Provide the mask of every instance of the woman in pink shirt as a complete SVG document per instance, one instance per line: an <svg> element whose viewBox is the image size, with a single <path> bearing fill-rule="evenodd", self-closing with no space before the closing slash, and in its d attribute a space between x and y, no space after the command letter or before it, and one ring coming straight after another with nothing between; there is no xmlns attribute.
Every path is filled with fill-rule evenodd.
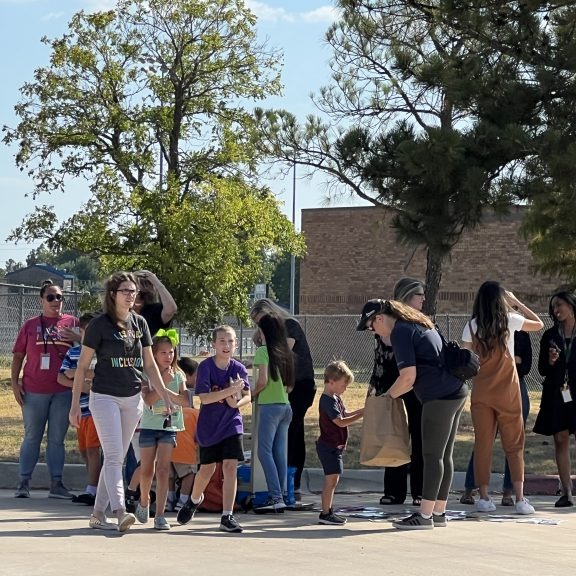
<svg viewBox="0 0 576 576"><path fill-rule="evenodd" d="M62 360L75 338L79 339L71 329L79 323L74 316L62 313L63 299L61 288L50 280L45 280L40 290L42 311L40 315L27 320L21 327L12 351L11 382L15 398L22 410L25 433L20 449L19 464L20 482L15 493L16 498L29 498L29 483L38 460L41 442L48 423L46 460L51 480L49 498L71 499L73 495L63 486L62 479L65 457L64 441L68 428L68 416L71 400L71 389L60 385L57 380Z"/></svg>

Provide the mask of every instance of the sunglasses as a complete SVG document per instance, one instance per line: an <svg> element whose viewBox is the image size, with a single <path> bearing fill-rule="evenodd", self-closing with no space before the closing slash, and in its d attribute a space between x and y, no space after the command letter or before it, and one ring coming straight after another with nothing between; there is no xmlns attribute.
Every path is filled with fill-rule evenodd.
<svg viewBox="0 0 576 576"><path fill-rule="evenodd" d="M125 296L135 296L138 294L138 290L132 289L119 289L114 291L117 293L120 293Z"/></svg>
<svg viewBox="0 0 576 576"><path fill-rule="evenodd" d="M49 294L45 297L48 302L59 301L63 301L64 299L63 295L61 294Z"/></svg>
<svg viewBox="0 0 576 576"><path fill-rule="evenodd" d="M164 420L163 425L163 429L165 429L172 426L172 417L169 413Z"/></svg>

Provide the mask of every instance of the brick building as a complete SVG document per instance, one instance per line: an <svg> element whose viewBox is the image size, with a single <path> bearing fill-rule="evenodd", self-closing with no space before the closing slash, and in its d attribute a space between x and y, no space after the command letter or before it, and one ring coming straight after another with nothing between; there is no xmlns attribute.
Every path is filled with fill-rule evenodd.
<svg viewBox="0 0 576 576"><path fill-rule="evenodd" d="M307 209L302 211L302 228L307 244L307 254L300 264L299 314L358 314L363 303L369 298L390 296L395 281L404 275L425 279L426 261L424 250L404 247L398 244L395 231L391 226L391 210L373 207ZM515 207L508 215L502 216L487 213L479 227L464 234L459 244L454 248L451 258L444 266L437 309L438 313L470 313L476 290L482 282L489 279L499 281L538 312L546 312L549 295L563 283L561 279L544 276L534 272L533 263L527 243L520 232L523 208Z"/></svg>

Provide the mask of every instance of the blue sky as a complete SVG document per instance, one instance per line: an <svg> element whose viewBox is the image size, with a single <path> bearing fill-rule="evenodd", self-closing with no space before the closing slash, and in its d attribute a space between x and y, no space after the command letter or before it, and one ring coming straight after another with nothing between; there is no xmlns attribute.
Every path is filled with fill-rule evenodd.
<svg viewBox="0 0 576 576"><path fill-rule="evenodd" d="M309 96L329 81L329 64L330 51L324 40L324 33L336 16L332 0L245 0L247 4L258 17L258 33L284 52L283 82L285 86L283 97L266 100L263 107L286 108L301 118L315 110ZM66 30L67 24L73 14L81 9L92 11L111 8L116 3L112 0L0 0L0 76L3 80L0 95L0 125L15 126L16 120L12 110L19 97L19 88L33 77L33 70L48 63L49 51L40 41L41 36L60 37ZM0 212L0 265L10 258L22 262L34 244L30 245L7 243L6 238L25 216L33 211L35 202L25 194L33 189L31 181L14 166L14 150L0 145L0 187L3 208ZM64 194L60 193L39 198L36 203L54 205L62 219L67 218L90 197L84 185L72 183ZM309 180L297 180L297 228L301 209L323 205L325 198L322 176ZM284 202L284 210L290 217L292 213L292 181L290 176L286 181L267 182Z"/></svg>

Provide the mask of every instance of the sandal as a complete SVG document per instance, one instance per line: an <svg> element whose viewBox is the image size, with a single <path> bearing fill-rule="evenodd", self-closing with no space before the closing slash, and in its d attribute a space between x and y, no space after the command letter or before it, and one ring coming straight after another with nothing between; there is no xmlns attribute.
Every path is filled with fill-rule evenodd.
<svg viewBox="0 0 576 576"><path fill-rule="evenodd" d="M562 495L555 503L555 507L560 508L566 507L570 507L574 506L574 503L572 499L566 495Z"/></svg>
<svg viewBox="0 0 576 576"><path fill-rule="evenodd" d="M404 503L405 502L393 496L385 495L380 498L379 504L380 502L380 505L400 505Z"/></svg>
<svg viewBox="0 0 576 576"><path fill-rule="evenodd" d="M416 497L414 498L413 499L412 506L413 506L417 507L421 505L421 497Z"/></svg>
<svg viewBox="0 0 576 576"><path fill-rule="evenodd" d="M460 503L462 504L469 505L474 505L475 501L474 497L470 494L463 494L460 499Z"/></svg>
<svg viewBox="0 0 576 576"><path fill-rule="evenodd" d="M515 502L512 496L508 495L504 495L501 501L501 505L504 506L511 507L515 505Z"/></svg>

